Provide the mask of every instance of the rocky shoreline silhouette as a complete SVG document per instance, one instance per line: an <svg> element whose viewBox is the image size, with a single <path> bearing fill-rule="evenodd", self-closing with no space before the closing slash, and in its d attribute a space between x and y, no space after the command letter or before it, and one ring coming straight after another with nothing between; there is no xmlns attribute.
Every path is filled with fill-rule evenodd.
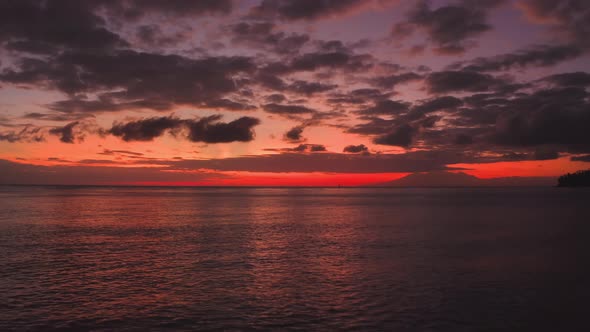
<svg viewBox="0 0 590 332"><path fill-rule="evenodd" d="M558 180L558 187L590 187L590 170L582 170L574 173L568 173L559 177Z"/></svg>

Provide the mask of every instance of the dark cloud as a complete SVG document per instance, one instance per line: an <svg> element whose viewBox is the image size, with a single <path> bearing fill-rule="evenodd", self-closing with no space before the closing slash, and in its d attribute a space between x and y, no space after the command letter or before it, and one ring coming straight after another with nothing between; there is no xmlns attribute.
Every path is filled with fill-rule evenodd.
<svg viewBox="0 0 590 332"><path fill-rule="evenodd" d="M362 89L357 89L350 91L346 93L333 93L329 95L327 102L333 104L364 104L371 101L377 101L389 98L391 95L391 93L383 93L378 89L374 89L364 88Z"/></svg>
<svg viewBox="0 0 590 332"><path fill-rule="evenodd" d="M112 160L108 159L84 159L76 162L76 164L85 165L102 165L100 166L109 165L117 165L122 163L119 161Z"/></svg>
<svg viewBox="0 0 590 332"><path fill-rule="evenodd" d="M418 121L415 121L413 124L423 128L431 128L435 127L435 126L442 117L440 116L426 116L418 119Z"/></svg>
<svg viewBox="0 0 590 332"><path fill-rule="evenodd" d="M49 161L55 161L63 163L70 163L71 161L55 157L50 157L46 159Z"/></svg>
<svg viewBox="0 0 590 332"><path fill-rule="evenodd" d="M0 114L0 127L10 127L14 126L12 119L8 118L9 117L1 116Z"/></svg>
<svg viewBox="0 0 590 332"><path fill-rule="evenodd" d="M143 153L133 152L135 151L121 150L116 150L104 149L103 152L98 153L98 154L103 155L113 155L120 154L124 155L131 156L139 157L144 155Z"/></svg>
<svg viewBox="0 0 590 332"><path fill-rule="evenodd" d="M255 110L256 106L224 98L220 99L217 99L204 102L202 106L214 108L219 108L227 110L238 111L244 111Z"/></svg>
<svg viewBox="0 0 590 332"><path fill-rule="evenodd" d="M197 1L191 0L169 0L165 1L155 0L125 0L121 1L101 0L97 0L96 2L109 10L109 14L117 16L121 16L125 19L135 19L153 13L163 14L169 16L195 16L207 14L227 14L231 12L232 8L232 0L201 0Z"/></svg>
<svg viewBox="0 0 590 332"><path fill-rule="evenodd" d="M292 71L313 71L320 68L341 68L353 70L361 70L367 66L363 61L371 58L368 56L356 55L352 55L342 52L332 52L328 53L308 53L296 58L291 62L289 70Z"/></svg>
<svg viewBox="0 0 590 332"><path fill-rule="evenodd" d="M397 120L383 119L379 117L369 116L371 117L363 117L364 120L367 120L367 122L356 125L346 131L352 133L364 135L377 135L387 133L393 127L397 124Z"/></svg>
<svg viewBox="0 0 590 332"><path fill-rule="evenodd" d="M420 65L415 69L419 72L429 72L433 70L429 67L424 65Z"/></svg>
<svg viewBox="0 0 590 332"><path fill-rule="evenodd" d="M561 145L573 151L590 151L590 133L587 129L586 123L590 123L590 104L587 99L588 94L584 89L572 87L540 90L532 94L512 99L504 106L500 108L501 112L497 118L496 125L495 140L498 144L520 146L551 145Z"/></svg>
<svg viewBox="0 0 590 332"><path fill-rule="evenodd" d="M278 104L283 102L287 99L286 98L283 94L273 94L265 97L266 101L267 101L272 104Z"/></svg>
<svg viewBox="0 0 590 332"><path fill-rule="evenodd" d="M319 152L326 151L326 147L322 145L314 144L315 145L311 145L309 148L311 152Z"/></svg>
<svg viewBox="0 0 590 332"><path fill-rule="evenodd" d="M359 119L366 121L348 128L347 132L371 137L376 144L399 146L407 148L413 146L427 149L461 145L476 150L498 151L511 147L534 152L539 147L550 146L549 152L542 158L537 152L537 158L545 159L558 153L590 151L590 138L584 124L588 123L590 114L589 93L582 87L570 86L568 82L565 88L558 84L551 88L544 87L540 89L538 85L527 85L525 90L505 85L491 92L473 94L460 98L452 96L444 96L418 101L408 108L398 108L390 114L375 106L362 109ZM579 82L579 75L567 76L567 81L572 79L576 86ZM565 77L556 77L557 81L565 80ZM380 118L387 114L392 118Z"/></svg>
<svg viewBox="0 0 590 332"><path fill-rule="evenodd" d="M429 1L419 1L414 9L409 13L407 22L403 22L396 24L392 30L394 37L404 37L411 33L416 27L426 32L432 42L436 45L435 51L442 54L455 54L464 52L473 43L473 38L493 28L487 22L488 10L503 2L502 0L492 1L464 1L454 4L442 6L431 10Z"/></svg>
<svg viewBox="0 0 590 332"><path fill-rule="evenodd" d="M345 111L333 110L332 111L318 112L311 114L311 116L307 118L299 117L291 117L295 120L302 121L304 126L329 126L340 129L346 128L347 127L330 121L332 120L336 120L338 121L343 120L347 117Z"/></svg>
<svg viewBox="0 0 590 332"><path fill-rule="evenodd" d="M183 130L187 131L186 138L193 142L217 143L238 142L247 142L254 139L254 135L253 127L261 123L258 119L250 117L242 117L227 123L219 122L221 115L214 115L196 120L186 119L181 119L173 116L163 117L156 117L121 123L115 123L109 131L110 134L121 138L126 141L150 141L157 137L161 136L167 131L177 134L178 131Z"/></svg>
<svg viewBox="0 0 590 332"><path fill-rule="evenodd" d="M255 77L255 82L260 85L266 88L277 91L284 91L287 89L287 85L283 79L279 78L276 74L272 73L268 73L264 71L258 73Z"/></svg>
<svg viewBox="0 0 590 332"><path fill-rule="evenodd" d="M18 84L37 85L57 89L71 95L70 99L48 105L53 109L65 113L82 112L116 111L135 108L149 108L157 110L166 110L176 105L206 106L219 100L225 95L239 90L234 75L255 71L255 66L250 58L242 57L210 57L198 59L192 59L176 55L165 55L139 52L128 50L112 52L108 54L67 52L47 61L29 58L20 59L17 69L6 69L0 73L0 81ZM82 94L99 92L96 99L88 99Z"/></svg>
<svg viewBox="0 0 590 332"><path fill-rule="evenodd" d="M280 148L282 149L274 148L266 148L262 150L267 151L280 152L284 154L293 153L321 152L325 152L326 150L325 146L324 145L316 144L299 144L299 145L293 148Z"/></svg>
<svg viewBox="0 0 590 332"><path fill-rule="evenodd" d="M420 104L416 105L412 108L412 112L422 114L426 114L442 110L454 109L458 107L464 105L462 100L452 96L444 96L441 97L430 99L423 101Z"/></svg>
<svg viewBox="0 0 590 332"><path fill-rule="evenodd" d="M382 100L377 102L372 106L368 108L355 111L356 114L373 116L374 115L387 115L394 116L403 113L407 112L411 104L406 102L401 101L387 100Z"/></svg>
<svg viewBox="0 0 590 332"><path fill-rule="evenodd" d="M187 37L183 32L178 32L171 34L166 34L162 31L158 25L151 24L149 25L143 25L138 27L136 34L137 38L144 44L151 46L157 46L162 47L175 45L187 39Z"/></svg>
<svg viewBox="0 0 590 332"><path fill-rule="evenodd" d="M127 102L119 101L113 99L105 96L101 96L96 100L88 100L86 96L79 97L75 96L70 99L58 101L45 105L48 109L59 112L61 114L52 114L52 117L66 116L70 117L81 118L89 116L93 116L93 113L108 112L115 112L128 110L145 108L160 111L165 111L171 109L174 105L172 102L163 100L139 100Z"/></svg>
<svg viewBox="0 0 590 332"><path fill-rule="evenodd" d="M335 89L337 85L330 84L326 84L315 82L309 82L298 80L286 87L288 91L309 96L318 93L324 92Z"/></svg>
<svg viewBox="0 0 590 332"><path fill-rule="evenodd" d="M529 158L529 156L525 153L510 152L503 154L501 157L506 160L509 161L521 161L528 160Z"/></svg>
<svg viewBox="0 0 590 332"><path fill-rule="evenodd" d="M19 131L8 131L0 132L0 142L3 141L11 143L20 142L41 142L45 140L43 134L41 127L29 126L25 126Z"/></svg>
<svg viewBox="0 0 590 332"><path fill-rule="evenodd" d="M253 129L254 126L261 124L259 119L251 117L242 117L227 123L217 122L222 116L217 115L202 118L197 121L188 121L187 123L189 131L188 139L193 142L217 143L240 142L248 142L253 140L255 135Z"/></svg>
<svg viewBox="0 0 590 332"><path fill-rule="evenodd" d="M428 144L447 144L451 143L452 139L441 139L441 135L440 131L432 129L443 118L439 115L428 115L431 113L444 111L448 113L456 113L458 108L463 105L463 100L450 96L441 97L424 100L418 102L412 107L408 104L391 104L392 108L392 113L387 113L387 103L383 103L382 109L375 107L359 111L364 115L360 118L368 122L355 125L348 132L366 135L374 136L373 142L377 144L405 147L409 147L416 141L419 135ZM388 120L377 117L374 115L389 115L394 117ZM445 133L445 137L451 135L450 133Z"/></svg>
<svg viewBox="0 0 590 332"><path fill-rule="evenodd" d="M468 71L441 71L429 74L426 79L426 83L430 92L433 93L439 93L458 92L463 91L470 92L487 91L497 89L504 86L508 83L504 80L494 77L491 75Z"/></svg>
<svg viewBox="0 0 590 332"><path fill-rule="evenodd" d="M289 151L300 152L322 152L326 151L326 147L324 145L316 144L301 144L296 147L292 149L288 149Z"/></svg>
<svg viewBox="0 0 590 332"><path fill-rule="evenodd" d="M557 85L566 87L569 86L580 86L578 87L590 86L590 74L583 72L574 72L570 73L565 73L552 75L543 79L546 81L548 81Z"/></svg>
<svg viewBox="0 0 590 332"><path fill-rule="evenodd" d="M325 152L321 153L301 153L287 152L275 154L246 156L207 160L187 160L170 162L170 169L211 169L219 171L281 172L318 172L341 173L377 173L400 172L417 172L449 169L444 165L460 163L493 162L500 160L499 158L482 158L462 151L448 150L439 150L437 151L418 151L401 154L349 154Z"/></svg>
<svg viewBox="0 0 590 332"><path fill-rule="evenodd" d="M296 72L315 71L321 69L325 69L342 70L352 72L357 72L367 70L373 66L373 57L367 54L358 55L347 52L337 51L339 52L319 52L307 53L294 57L287 63L273 63L262 68L262 72L270 74L287 74Z"/></svg>
<svg viewBox="0 0 590 332"><path fill-rule="evenodd" d="M559 152L552 149L543 148L539 148L534 151L534 159L537 160L550 160L559 159Z"/></svg>
<svg viewBox="0 0 590 332"><path fill-rule="evenodd" d="M417 133L417 129L412 126L407 124L403 124L392 129L389 133L377 137L372 141L376 144L396 146L405 147L409 147L413 142L414 137Z"/></svg>
<svg viewBox="0 0 590 332"><path fill-rule="evenodd" d="M529 151L537 157L533 158L545 160L561 152L583 152L590 151L590 136L584 124L590 122L590 104L588 98L588 92L582 87L570 86L568 82L563 88L559 83L553 87L534 90L529 93L520 92L514 93L488 93L472 95L464 98L465 104L451 113L452 116L447 119L445 128L441 134L445 136L463 134L468 135L476 141L479 149L497 150L507 146ZM429 143L442 144L440 140L434 140ZM567 82L571 78L563 77ZM573 82L579 83L576 77ZM561 77L556 80L561 81Z"/></svg>
<svg viewBox="0 0 590 332"><path fill-rule="evenodd" d="M44 1L24 0L17 1L1 1L0 6L0 41L8 41L13 42L10 47L33 53L52 53L58 48L91 49L106 49L128 44L118 35L106 29L106 21L94 12L95 3L91 1L51 0Z"/></svg>
<svg viewBox="0 0 590 332"><path fill-rule="evenodd" d="M85 119L90 118L94 118L94 115L90 114L64 114L46 113L30 112L32 113L27 113L22 117L25 119L33 119L40 120L57 121L62 122L69 121L73 121Z"/></svg>
<svg viewBox="0 0 590 332"><path fill-rule="evenodd" d="M296 115L316 113L316 111L307 107L299 105L284 105L271 103L263 105L263 110L269 113L277 114L282 115Z"/></svg>
<svg viewBox="0 0 590 332"><path fill-rule="evenodd" d="M131 0L120 1L102 0L77 1L73 0L49 0L43 1L24 0L20 1L3 1L0 5L0 41L6 41L5 48L17 51L38 54L54 54L63 49L102 51L120 47L126 47L130 44L113 30L113 24L109 25L106 21L114 21L125 22L155 13L167 16L190 16L215 13L230 13L232 5L232 0L216 0L194 1L185 0L159 1L149 0L145 1ZM156 41L155 35L160 31L155 24L141 28L139 34L144 41ZM159 38L160 42L171 42L176 36Z"/></svg>
<svg viewBox="0 0 590 332"><path fill-rule="evenodd" d="M361 145L350 145L346 146L343 150L343 152L348 153L365 153L365 154L369 152L368 147L367 147L363 144L359 144Z"/></svg>
<svg viewBox="0 0 590 332"><path fill-rule="evenodd" d="M274 48L276 52L281 53L289 53L300 48L306 44L309 40L309 36L305 34L300 34L292 33L288 35L281 34L275 38L279 39L274 43Z"/></svg>
<svg viewBox="0 0 590 332"><path fill-rule="evenodd" d="M343 42L339 40L331 40L327 41L321 40L316 42L319 50L325 52L349 52L349 48L345 46Z"/></svg>
<svg viewBox="0 0 590 332"><path fill-rule="evenodd" d="M352 49L360 49L369 47L375 44L373 40L366 38L364 38L349 44L348 47Z"/></svg>
<svg viewBox="0 0 590 332"><path fill-rule="evenodd" d="M332 90L338 87L336 84L328 84L317 82L310 82L302 80L295 80L291 83L287 83L276 75L264 73L259 73L256 78L256 82L269 89L281 92L289 92L302 95L309 97L315 94L321 93ZM276 96L274 97L281 98Z"/></svg>
<svg viewBox="0 0 590 332"><path fill-rule="evenodd" d="M309 36L305 34L279 32L275 31L276 25L270 22L241 22L228 27L228 31L232 36L232 42L236 44L246 44L253 47L263 47L280 54L295 53L310 40Z"/></svg>
<svg viewBox="0 0 590 332"><path fill-rule="evenodd" d="M344 13L363 4L363 0L262 0L262 2L251 10L251 15L261 17L267 17L272 18L277 17L286 20L311 20Z"/></svg>
<svg viewBox="0 0 590 332"><path fill-rule="evenodd" d="M267 38L272 32L275 27L275 24L271 22L241 22L236 24L230 25L228 28L231 33L233 33L236 37L248 40L263 40Z"/></svg>
<svg viewBox="0 0 590 332"><path fill-rule="evenodd" d="M586 47L590 46L588 39L590 32L590 3L586 1L572 0L553 1L549 0L521 0L518 5L532 22L546 24L572 42Z"/></svg>
<svg viewBox="0 0 590 332"><path fill-rule="evenodd" d="M304 126L296 126L287 131L284 136L285 140L292 142L299 142L303 140L304 139L302 135L305 128Z"/></svg>
<svg viewBox="0 0 590 332"><path fill-rule="evenodd" d="M473 137L464 134L460 134L456 136L454 140L454 144L461 145L468 145L473 143Z"/></svg>
<svg viewBox="0 0 590 332"><path fill-rule="evenodd" d="M80 123L78 122L72 122L62 127L56 127L49 130L49 134L59 136L60 141L64 143L68 143L73 144L77 138L81 140L81 136L76 137L76 133L74 131L74 127L75 127Z"/></svg>
<svg viewBox="0 0 590 332"><path fill-rule="evenodd" d="M410 82L422 79L422 76L412 72L407 72L409 73L398 74L387 76L383 76L377 77L371 80L376 86L381 88L390 89L399 84Z"/></svg>
<svg viewBox="0 0 590 332"><path fill-rule="evenodd" d="M152 45L160 43L157 40L161 32L159 26L155 25L143 25L137 28L137 36L143 43Z"/></svg>
<svg viewBox="0 0 590 332"><path fill-rule="evenodd" d="M198 182L204 180L213 181L227 177L226 175L194 172L187 174L183 172L164 172L161 167L118 167L121 165L110 165L106 166L103 164L113 164L113 160L106 160L98 161L100 165L96 165L96 161L88 160L80 165L69 165L41 166L10 162L6 160L0 160L0 184L34 184L69 185L92 184L111 184L115 183L126 184L153 182L182 182L193 181Z"/></svg>
<svg viewBox="0 0 590 332"><path fill-rule="evenodd" d="M590 162L590 155L583 155L581 156L573 156L570 158L572 162L573 161Z"/></svg>
<svg viewBox="0 0 590 332"><path fill-rule="evenodd" d="M575 58L583 54L582 48L574 45L539 45L511 53L503 54L490 57L482 57L466 62L462 62L456 63L450 66L451 69L462 69L462 70L479 72L508 70L518 68L523 68L532 66L539 67L553 66L561 62Z"/></svg>
<svg viewBox="0 0 590 332"><path fill-rule="evenodd" d="M384 93L381 91L377 89L361 88L363 89L357 89L353 90L348 93L347 94L353 97L371 99L380 99L388 97L391 94L387 93Z"/></svg>
<svg viewBox="0 0 590 332"><path fill-rule="evenodd" d="M27 53L37 55L46 55L56 53L59 51L59 47L50 43L41 41L19 40L14 41L8 41L3 45L5 49L12 51Z"/></svg>
<svg viewBox="0 0 590 332"><path fill-rule="evenodd" d="M125 141L151 141L155 138L163 135L165 131L172 129L177 129L183 125L184 125L184 120L171 116L166 117L156 117L121 123L115 123L109 131L109 133L115 136L120 137Z"/></svg>

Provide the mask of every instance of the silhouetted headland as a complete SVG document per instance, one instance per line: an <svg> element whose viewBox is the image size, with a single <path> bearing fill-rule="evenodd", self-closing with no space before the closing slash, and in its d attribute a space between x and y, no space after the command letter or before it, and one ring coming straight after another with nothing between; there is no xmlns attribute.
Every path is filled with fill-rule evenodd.
<svg viewBox="0 0 590 332"><path fill-rule="evenodd" d="M574 173L568 173L559 177L558 180L558 187L590 187L590 170L582 170Z"/></svg>
<svg viewBox="0 0 590 332"><path fill-rule="evenodd" d="M555 178L547 177L517 177L481 178L462 172L435 171L431 172L421 172L413 173L401 178L384 183L380 183L375 186L381 187L519 187L552 186L555 182Z"/></svg>

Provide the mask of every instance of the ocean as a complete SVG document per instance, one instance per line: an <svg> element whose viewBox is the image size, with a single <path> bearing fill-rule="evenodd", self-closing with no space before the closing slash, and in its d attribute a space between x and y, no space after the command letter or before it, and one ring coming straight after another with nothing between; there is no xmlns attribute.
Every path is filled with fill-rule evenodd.
<svg viewBox="0 0 590 332"><path fill-rule="evenodd" d="M576 331L587 330L590 298L590 190L563 188L224 188L1 186L0 197L0 330L115 330L119 331L182 330L247 331L253 330L352 331Z"/></svg>

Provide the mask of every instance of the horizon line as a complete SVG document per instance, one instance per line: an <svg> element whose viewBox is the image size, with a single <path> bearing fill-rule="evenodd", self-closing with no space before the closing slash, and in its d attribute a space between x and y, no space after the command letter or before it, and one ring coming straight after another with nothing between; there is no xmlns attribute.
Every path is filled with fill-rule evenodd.
<svg viewBox="0 0 590 332"><path fill-rule="evenodd" d="M110 184L0 184L0 187L100 187L123 188L202 188L206 189L229 188L241 188L245 189L268 188L328 188L339 189L362 188L380 189L427 188L545 188L560 187L557 185L475 185L471 186L467 185L431 186L397 186L375 185L345 185L335 186L325 185L321 186L309 185L300 185L296 186L280 185L273 186L273 185L216 185L152 185Z"/></svg>

